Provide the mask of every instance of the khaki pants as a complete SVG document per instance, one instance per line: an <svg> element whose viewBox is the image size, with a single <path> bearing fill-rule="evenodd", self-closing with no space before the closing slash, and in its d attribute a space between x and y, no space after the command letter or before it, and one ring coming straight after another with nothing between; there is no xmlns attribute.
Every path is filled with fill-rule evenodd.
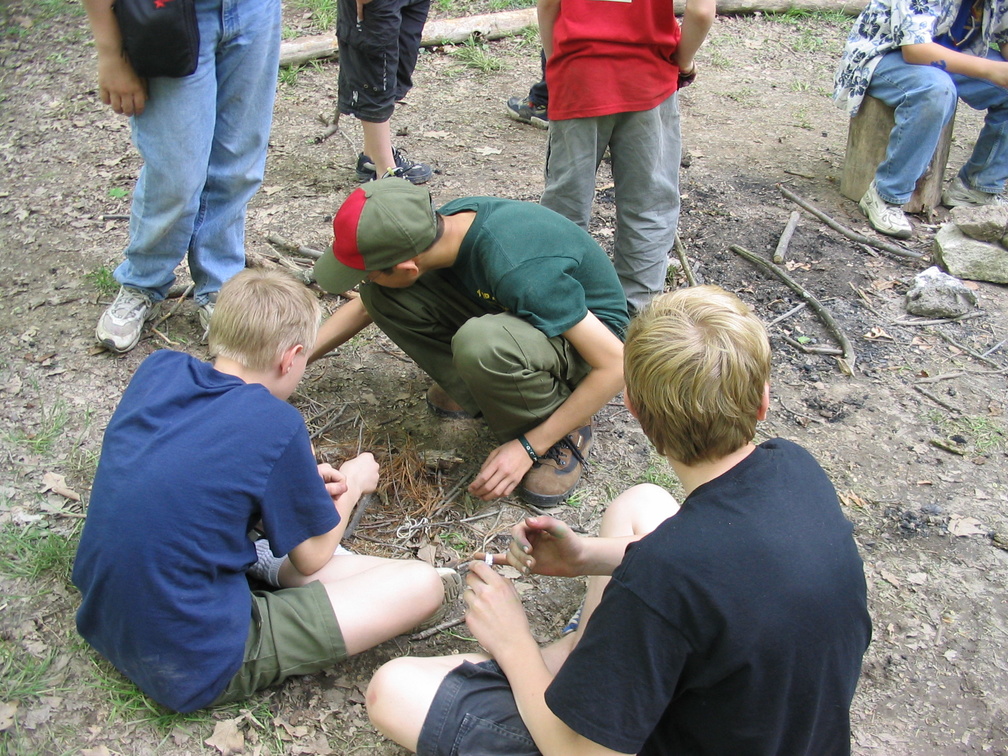
<svg viewBox="0 0 1008 756"><path fill-rule="evenodd" d="M505 312L491 312L461 294L441 271L430 271L406 289L393 289L371 284L361 287L361 298L374 323L407 354L460 405L473 415L482 414L498 441L504 443L533 428L552 415L590 371L590 366L562 336L548 337L528 322Z"/></svg>

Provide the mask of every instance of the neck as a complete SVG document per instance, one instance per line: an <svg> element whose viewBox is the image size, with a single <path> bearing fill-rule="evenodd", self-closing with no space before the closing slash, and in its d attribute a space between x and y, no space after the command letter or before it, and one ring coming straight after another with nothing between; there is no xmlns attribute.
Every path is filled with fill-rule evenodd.
<svg viewBox="0 0 1008 756"><path fill-rule="evenodd" d="M453 215L443 216L444 230L440 239L426 251L422 254L423 266L423 271L450 267L457 259L462 243L474 220L476 213L472 211L464 211Z"/></svg>
<svg viewBox="0 0 1008 756"><path fill-rule="evenodd" d="M261 372L252 370L240 363L229 358L219 356L213 361L214 368L219 372L236 377L248 384L261 384L270 389L269 375Z"/></svg>
<svg viewBox="0 0 1008 756"><path fill-rule="evenodd" d="M686 465L673 459L669 460L684 489L684 497L689 495L698 487L720 476L735 466L751 454L755 449L755 445L750 442L724 457L708 462L702 462L692 465Z"/></svg>

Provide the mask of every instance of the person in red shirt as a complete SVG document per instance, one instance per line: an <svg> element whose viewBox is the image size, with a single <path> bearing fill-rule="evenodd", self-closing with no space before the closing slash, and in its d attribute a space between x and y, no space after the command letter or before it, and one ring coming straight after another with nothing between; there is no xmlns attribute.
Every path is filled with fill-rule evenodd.
<svg viewBox="0 0 1008 756"><path fill-rule="evenodd" d="M640 309L655 295L663 291L668 262L677 228L679 209L678 175L681 153L678 89L692 82L696 72L694 57L704 40L715 16L716 0L688 0L681 25L676 21L671 0L562 0L538 0L540 32L546 56L546 79L550 94L546 181L541 203L587 229L595 190L595 174L607 147L611 153L617 212L614 263L632 312Z"/></svg>

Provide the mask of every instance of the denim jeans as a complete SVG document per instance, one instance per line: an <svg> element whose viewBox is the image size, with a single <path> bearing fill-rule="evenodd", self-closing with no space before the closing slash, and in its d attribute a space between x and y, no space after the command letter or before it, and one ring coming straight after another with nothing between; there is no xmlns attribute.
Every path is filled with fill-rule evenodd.
<svg viewBox="0 0 1008 756"><path fill-rule="evenodd" d="M540 202L587 230L595 191L595 176L607 146L611 153L616 207L616 233L614 243L614 265L632 312L639 310L654 296L664 290L669 254L673 247L680 212L679 175L681 156L680 114L676 92L651 110L587 118L551 120L548 139L545 186Z"/></svg>
<svg viewBox="0 0 1008 756"><path fill-rule="evenodd" d="M187 254L197 303L202 304L245 264L245 208L262 181L276 88L280 35L280 0L194 0L201 38L197 72L182 78L157 77L149 80L149 99L143 114L131 118L132 138L143 160L131 207L130 242L114 276L120 284L148 292L156 301L164 298L175 279L174 269Z"/></svg>
<svg viewBox="0 0 1008 756"><path fill-rule="evenodd" d="M968 186L989 193L1002 193L1008 178L1008 90L981 79L946 72L934 66L907 64L898 50L885 54L875 70L866 93L895 108L895 124L890 135L886 155L875 174L876 188L881 199L894 204L903 204L909 200L916 183L931 161L943 127L953 115L958 97L974 109L987 111L985 122L970 158L958 174ZM994 60L1003 60L998 52L991 50L987 56Z"/></svg>

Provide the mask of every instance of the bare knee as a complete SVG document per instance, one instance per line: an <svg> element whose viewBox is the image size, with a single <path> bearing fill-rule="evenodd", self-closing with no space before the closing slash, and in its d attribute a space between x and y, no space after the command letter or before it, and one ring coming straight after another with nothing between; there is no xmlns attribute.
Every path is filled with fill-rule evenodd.
<svg viewBox="0 0 1008 756"><path fill-rule="evenodd" d="M600 534L607 537L626 535L644 535L651 532L663 521L677 512L680 505L666 490L654 484L643 483L626 490L610 503L603 517Z"/></svg>

